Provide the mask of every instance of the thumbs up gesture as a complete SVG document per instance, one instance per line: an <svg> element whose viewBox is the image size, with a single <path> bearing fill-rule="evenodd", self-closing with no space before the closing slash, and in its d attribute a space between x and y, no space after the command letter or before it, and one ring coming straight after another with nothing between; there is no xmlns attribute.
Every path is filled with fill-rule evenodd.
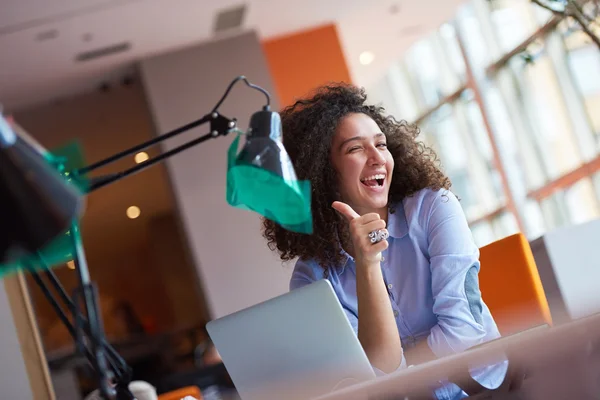
<svg viewBox="0 0 600 400"><path fill-rule="evenodd" d="M381 252L388 248L388 242L386 239L373 243L370 234L373 232L372 236L377 234L378 231L387 238L386 222L376 213L369 213L361 216L347 204L336 200L331 206L345 217L349 223L350 235L353 245L356 264L365 267L379 264L381 260Z"/></svg>

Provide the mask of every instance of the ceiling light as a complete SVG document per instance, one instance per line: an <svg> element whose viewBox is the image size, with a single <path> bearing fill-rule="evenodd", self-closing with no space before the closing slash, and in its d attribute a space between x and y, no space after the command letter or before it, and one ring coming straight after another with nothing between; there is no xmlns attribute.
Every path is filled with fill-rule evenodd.
<svg viewBox="0 0 600 400"><path fill-rule="evenodd" d="M135 206L131 206L127 208L126 213L129 219L135 219L139 217L141 213L139 207Z"/></svg>
<svg viewBox="0 0 600 400"><path fill-rule="evenodd" d="M75 269L75 264L73 260L69 261L68 260L67 265L68 269L73 270Z"/></svg>
<svg viewBox="0 0 600 400"><path fill-rule="evenodd" d="M148 160L149 158L148 154L145 152L140 152L135 155L135 162L138 164Z"/></svg>
<svg viewBox="0 0 600 400"><path fill-rule="evenodd" d="M375 57L373 53L368 51L365 51L361 53L359 57L360 63L363 65L368 65L372 63Z"/></svg>

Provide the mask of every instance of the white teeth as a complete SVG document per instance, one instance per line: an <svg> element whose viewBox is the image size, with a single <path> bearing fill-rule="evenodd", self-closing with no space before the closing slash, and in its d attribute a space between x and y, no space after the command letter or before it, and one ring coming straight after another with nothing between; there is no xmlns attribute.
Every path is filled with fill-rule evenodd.
<svg viewBox="0 0 600 400"><path fill-rule="evenodd" d="M361 179L362 182L369 180L384 179L385 179L385 175L383 174L379 174L375 175L367 177Z"/></svg>

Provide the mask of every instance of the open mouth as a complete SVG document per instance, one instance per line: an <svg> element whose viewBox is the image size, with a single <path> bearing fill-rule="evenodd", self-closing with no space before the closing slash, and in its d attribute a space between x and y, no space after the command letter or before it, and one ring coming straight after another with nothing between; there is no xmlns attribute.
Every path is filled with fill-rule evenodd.
<svg viewBox="0 0 600 400"><path fill-rule="evenodd" d="M383 174L377 174L375 175L374 175L363 178L360 179L361 183L366 186L371 187L383 186L385 179L386 176Z"/></svg>

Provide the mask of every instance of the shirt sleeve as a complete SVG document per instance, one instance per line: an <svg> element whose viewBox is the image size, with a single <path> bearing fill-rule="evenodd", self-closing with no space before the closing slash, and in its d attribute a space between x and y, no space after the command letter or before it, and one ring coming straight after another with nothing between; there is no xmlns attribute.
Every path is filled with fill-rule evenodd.
<svg viewBox="0 0 600 400"><path fill-rule="evenodd" d="M321 279L325 279L325 275L322 268L319 266L313 266L311 262L307 262L301 259L299 259L296 263L290 282L290 291L312 283ZM342 304L342 307L356 335L358 334L358 319L355 314Z"/></svg>
<svg viewBox="0 0 600 400"><path fill-rule="evenodd" d="M438 191L432 199L427 224L428 247L432 280L433 311L439 321L431 330L428 340L429 346L437 357L441 357L462 351L483 342L486 334L482 320L483 310L478 278L479 268L479 249L475 244L464 214L457 198L450 191Z"/></svg>
<svg viewBox="0 0 600 400"><path fill-rule="evenodd" d="M289 286L289 290L294 290L324 278L324 276L322 273L317 276L315 269L311 264L313 264L300 259L296 261L296 262L291 278Z"/></svg>
<svg viewBox="0 0 600 400"><path fill-rule="evenodd" d="M321 267L316 267L311 265L312 263L304 261L300 259L296 263L290 282L290 290L294 290L314 282L317 280L325 278ZM356 336L358 336L358 317L350 310L342 304L342 307L351 326ZM400 365L396 370L402 369L406 367L406 360L403 353ZM380 376L386 375L386 373L373 366L372 367L377 377Z"/></svg>

